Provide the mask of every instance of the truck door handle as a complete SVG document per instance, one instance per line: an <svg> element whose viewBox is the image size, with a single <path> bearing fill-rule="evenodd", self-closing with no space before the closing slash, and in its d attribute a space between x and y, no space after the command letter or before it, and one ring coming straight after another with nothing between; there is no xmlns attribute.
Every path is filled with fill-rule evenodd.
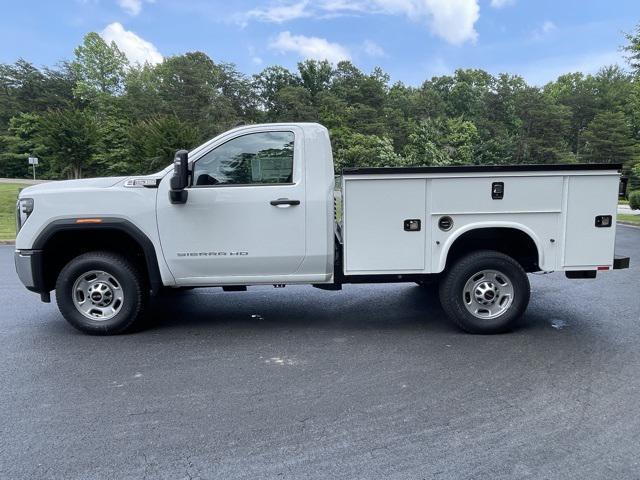
<svg viewBox="0 0 640 480"><path fill-rule="evenodd" d="M284 198L280 198L275 200L270 201L271 206L295 206L300 204L300 200L292 200Z"/></svg>

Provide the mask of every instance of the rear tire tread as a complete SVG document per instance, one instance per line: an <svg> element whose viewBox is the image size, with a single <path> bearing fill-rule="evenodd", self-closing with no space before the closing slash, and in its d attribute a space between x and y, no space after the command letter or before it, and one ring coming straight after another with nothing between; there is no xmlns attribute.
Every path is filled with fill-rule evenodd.
<svg viewBox="0 0 640 480"><path fill-rule="evenodd" d="M440 284L439 296L443 308L451 320L462 329L470 333L481 334L488 334L503 333L511 330L526 310L530 296L530 287L526 272L516 260L500 252L491 250L479 250L459 259L445 275L443 280ZM505 274L509 274L516 288L513 305L502 315L492 320L483 320L475 317L468 312L462 301L462 287L469 276L473 274L472 270L480 270L487 267L497 265L497 269L504 268Z"/></svg>

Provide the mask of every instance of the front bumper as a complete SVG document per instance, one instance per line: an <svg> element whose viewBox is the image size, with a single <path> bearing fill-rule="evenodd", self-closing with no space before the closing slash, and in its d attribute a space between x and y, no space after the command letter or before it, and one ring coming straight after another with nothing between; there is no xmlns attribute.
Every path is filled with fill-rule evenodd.
<svg viewBox="0 0 640 480"><path fill-rule="evenodd" d="M14 254L14 261L17 274L20 280L27 289L33 292L40 294L43 301L49 301L50 291L46 288L45 284L43 264L43 252L40 250L17 250Z"/></svg>

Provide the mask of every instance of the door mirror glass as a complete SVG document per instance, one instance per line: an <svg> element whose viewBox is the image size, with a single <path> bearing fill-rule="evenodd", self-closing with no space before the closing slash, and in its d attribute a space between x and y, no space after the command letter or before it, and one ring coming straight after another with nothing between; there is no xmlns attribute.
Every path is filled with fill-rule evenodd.
<svg viewBox="0 0 640 480"><path fill-rule="evenodd" d="M188 185L188 152L185 150L180 150L176 152L174 159L174 171L173 176L171 179L171 190L184 190Z"/></svg>
<svg viewBox="0 0 640 480"><path fill-rule="evenodd" d="M182 204L186 203L188 196L188 191L184 189L188 186L189 177L188 162L188 152L185 150L180 150L176 152L174 159L174 170L172 178L170 180L170 184L169 199L172 204Z"/></svg>

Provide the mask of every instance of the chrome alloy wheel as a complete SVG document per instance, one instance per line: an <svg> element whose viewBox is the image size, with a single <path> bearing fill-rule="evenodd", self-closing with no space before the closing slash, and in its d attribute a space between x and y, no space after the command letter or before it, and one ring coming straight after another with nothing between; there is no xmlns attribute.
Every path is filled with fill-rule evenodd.
<svg viewBox="0 0 640 480"><path fill-rule="evenodd" d="M98 270L94 270L82 274L74 283L72 292L73 302L78 311L84 316L90 319L103 321L111 319L121 310L124 300L124 293L120 282L112 275L106 272Z"/></svg>
<svg viewBox="0 0 640 480"><path fill-rule="evenodd" d="M470 313L477 318L484 319L494 319L505 313L513 303L514 293L514 288L512 282L504 273L494 270L482 270L469 278L464 287L463 292L463 301L465 306Z"/></svg>

